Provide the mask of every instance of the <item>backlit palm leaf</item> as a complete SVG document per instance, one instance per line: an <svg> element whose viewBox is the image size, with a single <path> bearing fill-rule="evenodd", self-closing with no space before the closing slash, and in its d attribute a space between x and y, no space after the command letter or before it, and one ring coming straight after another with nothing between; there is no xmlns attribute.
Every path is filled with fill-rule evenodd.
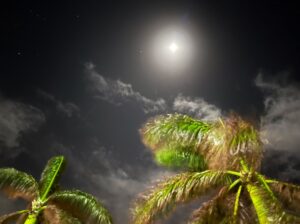
<svg viewBox="0 0 300 224"><path fill-rule="evenodd" d="M204 172L185 173L179 174L165 181L160 183L153 191L142 197L140 201L138 201L135 208L133 212L135 224L145 224L152 223L156 218L160 216L167 215L175 206L175 204L186 202L199 197L211 190L220 186L230 184L231 182L229 175L224 172L220 171L213 171L209 170Z"/></svg>
<svg viewBox="0 0 300 224"><path fill-rule="evenodd" d="M285 207L286 207L294 212L295 212L298 214L300 214L300 186L292 184L279 181L272 181L269 185L271 186L270 187L275 194L280 200L280 201L284 203Z"/></svg>
<svg viewBox="0 0 300 224"><path fill-rule="evenodd" d="M244 121L238 116L231 116L226 119L208 123L193 119L185 115L175 114L174 115L158 116L148 121L140 131L144 144L153 150L154 154L158 154L160 150L177 151L175 150L186 151L196 153L203 157L209 169L240 169L239 158L243 158L248 164L256 169L260 168L260 165L262 154L261 142L257 131L248 123Z"/></svg>
<svg viewBox="0 0 300 224"><path fill-rule="evenodd" d="M202 140L204 140L204 136L208 133L212 126L208 123L196 120L184 115L176 114L170 114L163 116L158 116L148 121L140 131L141 133L144 144L154 150L160 150L162 146L165 148L166 146L170 147L174 146L189 147L189 148L194 147L194 148L201 143Z"/></svg>
<svg viewBox="0 0 300 224"><path fill-rule="evenodd" d="M12 168L1 168L0 171L0 190L4 192L13 198L17 198L19 197L29 201L33 200L37 195L38 189L38 185L34 178L32 176L25 173Z"/></svg>
<svg viewBox="0 0 300 224"><path fill-rule="evenodd" d="M227 191L226 187L222 187L224 188L219 192L219 194L209 201L204 203L201 207L193 212L191 219L188 223L191 224L198 224L217 223L228 223L229 221L229 217L226 217L226 212L222 206L222 202L224 199L227 193Z"/></svg>
<svg viewBox="0 0 300 224"><path fill-rule="evenodd" d="M156 161L158 165L163 165L167 167L174 168L180 168L185 170L194 171L201 171L206 169L207 167L203 157L198 153L191 150L186 150L177 148L175 149L165 148L167 149L162 149L156 152L155 155L155 161Z"/></svg>
<svg viewBox="0 0 300 224"><path fill-rule="evenodd" d="M80 224L83 222L81 222L77 219L66 212L58 208L54 205L50 205L46 207L46 208L43 212L43 223L48 224L46 223L55 224Z"/></svg>
<svg viewBox="0 0 300 224"><path fill-rule="evenodd" d="M57 183L59 179L65 165L65 160L63 156L56 156L58 157L54 157L49 160L43 172L42 173L40 181L40 189L39 187L40 198L42 201L46 199L48 195L53 189L53 188Z"/></svg>
<svg viewBox="0 0 300 224"><path fill-rule="evenodd" d="M236 196L234 193L227 192L227 187L224 187L219 193L219 194L209 201L203 204L200 208L193 212L191 219L189 224L206 224L215 223L232 224L236 223L237 224L251 224L255 223L255 217L253 217L253 211L250 203L242 194L239 201L239 208L240 208L236 217L233 217L233 212Z"/></svg>
<svg viewBox="0 0 300 224"><path fill-rule="evenodd" d="M15 212L5 215L1 216L0 219L0 224L5 224L12 223L13 221L15 222L20 216L21 215L25 213L29 212L29 210L24 210Z"/></svg>
<svg viewBox="0 0 300 224"><path fill-rule="evenodd" d="M278 224L294 223L293 221L296 217L291 216L293 215L288 215L283 209L277 199L272 198L270 194L263 187L257 186L254 184L247 184L247 189L254 206L256 213L258 217L259 223L263 224L267 224L271 223Z"/></svg>
<svg viewBox="0 0 300 224"><path fill-rule="evenodd" d="M92 195L76 190L71 190L69 191L63 191L55 193L51 195L47 204L54 205L58 208L63 210L69 214L85 223L94 224L112 224L112 219L106 208L95 199Z"/></svg>

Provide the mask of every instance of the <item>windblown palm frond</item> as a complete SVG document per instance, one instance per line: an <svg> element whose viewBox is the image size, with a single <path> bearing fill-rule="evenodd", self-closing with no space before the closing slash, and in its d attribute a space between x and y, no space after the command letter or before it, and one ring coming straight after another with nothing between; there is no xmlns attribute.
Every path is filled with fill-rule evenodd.
<svg viewBox="0 0 300 224"><path fill-rule="evenodd" d="M247 184L247 189L254 206L257 215L260 223L267 224L271 223L278 224L297 223L294 221L298 218L297 217L292 215L285 212L280 203L276 198L272 198L270 194L263 188L254 184Z"/></svg>
<svg viewBox="0 0 300 224"><path fill-rule="evenodd" d="M214 122L205 122L193 119L185 115L174 114L172 115L158 116L149 120L142 128L140 131L142 138L144 144L153 150L154 154L160 153L160 150L175 151L180 151L191 152L200 156L203 157L209 169L234 169L239 170L240 168L239 158L243 158L248 164L256 169L260 168L262 153L261 142L257 131L248 123L237 116L231 116L225 119L220 119ZM175 160L171 161L176 164ZM167 166L171 166L168 162ZM162 163L162 165L167 165Z"/></svg>
<svg viewBox="0 0 300 224"><path fill-rule="evenodd" d="M45 200L59 180L60 176L63 171L65 164L65 158L62 156L58 156L56 157L52 157L48 162L43 172L42 173L40 181L40 186L39 190L40 198L41 200Z"/></svg>
<svg viewBox="0 0 300 224"><path fill-rule="evenodd" d="M38 184L32 176L25 173L17 170L13 168L1 168L0 171L0 190L7 194L9 196L13 198L17 198L19 197L29 201L33 200L37 195L38 189Z"/></svg>
<svg viewBox="0 0 300 224"><path fill-rule="evenodd" d="M270 187L275 194L284 205L288 209L298 214L300 214L300 186L292 184L279 181L272 180L272 181L269 185L271 186Z"/></svg>
<svg viewBox="0 0 300 224"><path fill-rule="evenodd" d="M65 211L62 210L58 208L54 205L48 205L43 212L43 219L42 223L48 224L83 224L78 219L72 216Z"/></svg>
<svg viewBox="0 0 300 224"><path fill-rule="evenodd" d="M227 187L223 187L219 194L209 201L204 203L203 204L199 209L195 210L192 214L191 220L187 223L192 224L197 224L216 223L228 223L230 218L230 216L226 217L226 213L225 213L223 208L222 207L223 201L225 197L227 194Z"/></svg>
<svg viewBox="0 0 300 224"><path fill-rule="evenodd" d="M214 198L209 201L205 203L198 209L194 211L190 220L188 224L207 224L211 223L234 224L250 224L255 223L255 217L253 217L253 210L250 203L246 198L247 197L242 196L239 201L239 205L240 209L236 217L233 217L233 213L236 196L234 193L228 191L228 187L223 187L221 191Z"/></svg>
<svg viewBox="0 0 300 224"><path fill-rule="evenodd" d="M189 117L185 115L175 114L169 114L164 116L162 115L156 117L149 120L140 131L144 144L149 147L153 150L158 150L162 147L166 147L167 146L171 147L175 145L183 147L195 147L202 142L200 141L205 139L202 138L208 133L212 126L211 124L196 120Z"/></svg>
<svg viewBox="0 0 300 224"><path fill-rule="evenodd" d="M190 150L186 150L178 148L165 148L167 149L162 149L157 151L155 154L155 159L158 165L162 165L171 168L179 168L184 170L195 171L201 171L206 169L207 167L203 157L198 153L194 151Z"/></svg>
<svg viewBox="0 0 300 224"><path fill-rule="evenodd" d="M48 204L53 205L58 208L63 210L69 214L85 223L96 224L112 224L112 219L109 213L106 208L95 199L92 195L82 192L78 190L70 190L68 191L62 191L55 193L49 197Z"/></svg>
<svg viewBox="0 0 300 224"><path fill-rule="evenodd" d="M29 212L29 210L21 210L23 211L19 211L4 215L0 217L0 224L8 224L13 222L14 220L14 222L23 214Z"/></svg>
<svg viewBox="0 0 300 224"><path fill-rule="evenodd" d="M186 202L199 197L210 190L214 189L223 185L231 184L231 180L228 174L222 171L212 171L210 170L199 173L198 172L190 173L185 173L179 174L159 184L154 190L143 196L140 199L137 203L133 212L134 224L145 224L152 223L157 217L167 215L170 211L174 209L175 204Z"/></svg>

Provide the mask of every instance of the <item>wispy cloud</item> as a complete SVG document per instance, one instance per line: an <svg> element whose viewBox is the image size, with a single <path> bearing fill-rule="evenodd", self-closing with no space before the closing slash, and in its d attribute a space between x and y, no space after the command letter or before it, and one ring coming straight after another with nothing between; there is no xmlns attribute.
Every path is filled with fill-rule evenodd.
<svg viewBox="0 0 300 224"><path fill-rule="evenodd" d="M145 113L149 113L153 112L164 111L167 107L164 99L160 98L153 100L148 98L144 96L139 92L134 90L131 84L122 82L121 80L113 80L106 78L98 73L95 69L95 65L91 63L87 63L85 67L86 67L86 72L91 85L90 86L94 93L96 97L116 105L121 105L128 101L134 101L139 103Z"/></svg>
<svg viewBox="0 0 300 224"><path fill-rule="evenodd" d="M180 94L174 99L173 106L173 110L177 112L184 113L188 114L194 117L205 120L215 120L219 117L221 116L221 110L217 107L214 105L207 103L204 99L195 97L196 98L187 97Z"/></svg>
<svg viewBox="0 0 300 224"><path fill-rule="evenodd" d="M296 179L300 180L300 176L299 172L300 168L299 160L300 130L300 88L296 83L288 84L286 77L286 75L280 75L270 80L265 80L262 74L261 74L256 77L255 83L264 93L266 95L264 103L265 107L265 113L261 119L261 129L262 133L268 141L268 144L266 145L268 158L272 167L271 173L275 171L274 165L282 168L276 171L279 177L285 179Z"/></svg>
<svg viewBox="0 0 300 224"><path fill-rule="evenodd" d="M5 146L3 147L9 148L18 147L20 143L20 138L24 133L32 131L37 131L38 127L45 121L45 117L43 113L37 108L30 105L25 104L7 99L5 99L0 96L0 145Z"/></svg>
<svg viewBox="0 0 300 224"><path fill-rule="evenodd" d="M75 104L71 102L63 102L60 100L59 100L54 96L42 90L38 89L37 91L38 95L42 97L55 105L57 111L61 112L63 114L68 117L71 117L75 115L79 117L80 111L79 107Z"/></svg>

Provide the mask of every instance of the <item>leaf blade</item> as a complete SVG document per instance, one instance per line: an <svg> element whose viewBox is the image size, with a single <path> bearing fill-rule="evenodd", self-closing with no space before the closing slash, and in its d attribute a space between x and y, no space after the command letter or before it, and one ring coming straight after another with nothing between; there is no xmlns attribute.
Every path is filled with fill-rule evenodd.
<svg viewBox="0 0 300 224"><path fill-rule="evenodd" d="M13 168L1 168L0 171L0 189L13 198L17 198L19 197L29 201L33 200L37 195L38 191L38 184L32 176L24 172L19 171Z"/></svg>
<svg viewBox="0 0 300 224"><path fill-rule="evenodd" d="M175 176L161 183L154 191L147 194L141 201L136 203L135 208L133 211L133 223L138 224L142 224L151 223L159 216L163 216L167 215L170 211L174 209L175 204L187 202L195 198L200 197L203 193L207 191L221 186L224 184L229 185L231 182L229 175L222 171L215 171L210 170L202 172L184 173Z"/></svg>
<svg viewBox="0 0 300 224"><path fill-rule="evenodd" d="M85 223L102 224L112 224L112 219L107 209L91 195L81 191L77 190L68 190L66 191L61 191L55 193L49 197L48 204L57 206L56 207L65 211L74 217Z"/></svg>
<svg viewBox="0 0 300 224"><path fill-rule="evenodd" d="M64 157L62 156L55 156L57 157L52 157L48 162L43 172L42 173L40 180L40 186L39 191L40 195L40 199L43 201L47 198L53 187L58 181L59 179L66 162Z"/></svg>

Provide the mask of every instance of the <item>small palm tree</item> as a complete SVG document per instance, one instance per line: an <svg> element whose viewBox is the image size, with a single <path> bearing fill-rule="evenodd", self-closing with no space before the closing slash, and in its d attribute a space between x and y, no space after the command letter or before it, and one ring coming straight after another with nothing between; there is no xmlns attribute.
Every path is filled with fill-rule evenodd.
<svg viewBox="0 0 300 224"><path fill-rule="evenodd" d="M212 123L195 120L187 116L176 114L175 115L159 116L147 122L141 130L143 141L154 153L156 162L167 167L184 168L184 172L159 183L157 187L142 195L137 202L133 211L133 219L135 224L142 224L153 223L156 219L167 215L174 209L176 204L187 202L212 192L214 189L215 196L194 212L190 220L189 224L218 223L259 223L263 224L274 223L300 223L299 215L300 209L300 187L295 185L274 180L267 178L258 172L261 164L262 152L261 142L258 133L250 124L235 116Z"/></svg>
<svg viewBox="0 0 300 224"><path fill-rule="evenodd" d="M42 173L41 178L39 183L30 175L12 168L0 168L0 189L13 198L23 198L30 203L27 209L6 215L0 217L0 223L8 223L12 220L18 220L18 223L32 224L39 223L45 223L56 224L61 223L65 224L88 223L109 224L113 223L111 217L107 210L91 195L77 190L66 190L62 191L58 190L58 181L65 165L65 160L63 156L58 156L50 159Z"/></svg>

